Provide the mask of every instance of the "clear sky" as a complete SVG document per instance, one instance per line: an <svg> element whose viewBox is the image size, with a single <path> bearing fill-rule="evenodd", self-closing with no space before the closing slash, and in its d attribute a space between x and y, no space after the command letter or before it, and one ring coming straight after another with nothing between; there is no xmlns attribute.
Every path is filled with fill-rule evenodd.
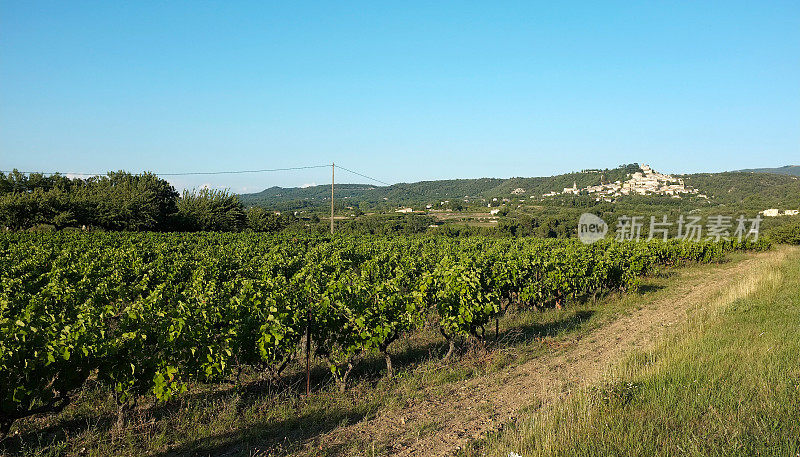
<svg viewBox="0 0 800 457"><path fill-rule="evenodd" d="M0 169L90 172L113 170L172 172L255 169L337 163L388 182L467 177L537 176L642 161L663 172L715 171L800 163L800 1L759 1L413 2L121 1L0 1ZM329 170L170 178L178 188L207 184L248 192L275 185L290 186L330 182ZM366 180L341 172L342 181L361 182Z"/></svg>

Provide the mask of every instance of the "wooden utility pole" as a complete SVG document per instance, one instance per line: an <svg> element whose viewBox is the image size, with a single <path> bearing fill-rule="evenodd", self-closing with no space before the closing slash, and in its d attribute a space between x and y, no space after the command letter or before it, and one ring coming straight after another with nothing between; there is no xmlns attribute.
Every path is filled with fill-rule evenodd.
<svg viewBox="0 0 800 457"><path fill-rule="evenodd" d="M311 334L310 330L311 320L311 309L309 305L307 316L306 333L306 345L305 349L306 351L306 396L310 396L310 356Z"/></svg>
<svg viewBox="0 0 800 457"><path fill-rule="evenodd" d="M330 227L330 233L333 234L334 232L334 173L335 165L333 162L331 166L332 168L331 193L331 206Z"/></svg>

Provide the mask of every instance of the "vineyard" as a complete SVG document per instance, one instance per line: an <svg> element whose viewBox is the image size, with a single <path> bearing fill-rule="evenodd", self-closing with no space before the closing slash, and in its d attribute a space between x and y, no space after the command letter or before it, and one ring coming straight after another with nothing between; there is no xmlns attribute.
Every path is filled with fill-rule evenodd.
<svg viewBox="0 0 800 457"><path fill-rule="evenodd" d="M339 389L344 390L353 367L367 354L383 354L389 377L393 371L388 349L395 340L425 326L436 327L450 348L444 358L450 357L456 342L465 337L484 342L498 318L510 308L534 310L559 307L600 294L636 288L641 278L660 266L719 261L729 250L768 249L768 242L733 241L692 243L655 241L644 243L601 242L587 247L575 240L419 237L402 238L338 237L208 233L64 233L50 234L16 233L0 235L0 437L6 434L15 420L39 413L56 412L68 404L74 392L91 379L113 391L120 404L131 403L144 394L165 401L186 391L191 382L216 383L247 367L262 370L278 382L287 366L307 353L327 365Z"/></svg>

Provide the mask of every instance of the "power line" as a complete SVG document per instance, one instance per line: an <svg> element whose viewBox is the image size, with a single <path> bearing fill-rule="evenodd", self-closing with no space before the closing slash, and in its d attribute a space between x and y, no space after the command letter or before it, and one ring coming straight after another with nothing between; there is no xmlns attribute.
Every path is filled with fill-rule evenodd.
<svg viewBox="0 0 800 457"><path fill-rule="evenodd" d="M316 165L250 170L195 172L158 173L156 172L151 172L158 176L194 176L223 175L242 174L272 172L301 170L325 168L334 166L350 173L376 182L388 186L392 186L393 184L353 170L340 165L336 166L332 164L326 164L322 165ZM25 174L39 173L45 175L53 175L58 174L62 175L87 176L102 176L106 173L67 172L65 172L18 171L19 172ZM430 200L431 197L410 187L410 184L403 187L405 191L419 195L425 200ZM11 170L0 170L3 173L11 173Z"/></svg>
<svg viewBox="0 0 800 457"><path fill-rule="evenodd" d="M160 173L152 172L158 176L180 176L203 175L245 174L248 173L255 173L298 170L322 168L326 168L332 166L329 164L324 165L304 166L253 170L222 171L204 172L190 172L168 173ZM17 171L24 174L30 174L37 173L45 175L53 175L58 174L65 175L88 176L101 176L107 174L105 173L64 172L66 173L56 172L26 171ZM0 172L7 173L11 173L13 170L0 170Z"/></svg>
<svg viewBox="0 0 800 457"><path fill-rule="evenodd" d="M333 166L331 164L317 165L277 168L250 170L222 171L196 172L181 172L167 173L151 172L158 176L182 176L205 175L218 175L239 174L256 173L299 170L325 168ZM64 175L87 176L102 176L107 173L70 172L54 172L32 171L20 171L16 170L20 173L27 174L34 174L53 175L57 174ZM342 166L338 166L338 168L359 176L388 186L393 185L384 181L358 172ZM13 172L15 170L0 170L0 172L7 173Z"/></svg>
<svg viewBox="0 0 800 457"><path fill-rule="evenodd" d="M430 201L433 199L430 196L418 191L411 187L411 184L406 184L402 188L404 191L416 194L423 198L421 200ZM384 184L388 186L392 186L392 184L386 182L363 174L346 168L341 166L337 166L337 167L349 172L368 179Z"/></svg>
<svg viewBox="0 0 800 457"><path fill-rule="evenodd" d="M268 172L283 171L302 170L307 169L326 168L332 166L329 164L324 165L305 166L295 167L277 168L269 169L253 170L231 171L207 172L197 172L175 173L162 173L156 175L163 176L176 176L199 175L235 174L255 173Z"/></svg>
<svg viewBox="0 0 800 457"><path fill-rule="evenodd" d="M392 184L386 182L360 173L341 166L336 166L339 168L359 176L375 181L388 186L391 186Z"/></svg>
<svg viewBox="0 0 800 457"><path fill-rule="evenodd" d="M299 170L314 169L331 167L332 163L323 165L317 165L277 168L249 170L221 171L197 172L186 172L164 173L152 172L158 176L197 176L243 174ZM63 175L86 176L102 176L107 173L68 172L63 172L17 171L24 174L32 174L36 173L46 175L53 175L58 174ZM382 184L390 187L392 184L339 165L336 167L353 174ZM13 170L0 170L0 172L7 173L11 173Z"/></svg>
<svg viewBox="0 0 800 457"><path fill-rule="evenodd" d="M105 173L93 173L71 172L54 172L32 171L8 170L0 170L0 173L8 173L17 172L23 174L31 174L54 175L58 174L65 176L65 175L86 176L96 176L105 175Z"/></svg>

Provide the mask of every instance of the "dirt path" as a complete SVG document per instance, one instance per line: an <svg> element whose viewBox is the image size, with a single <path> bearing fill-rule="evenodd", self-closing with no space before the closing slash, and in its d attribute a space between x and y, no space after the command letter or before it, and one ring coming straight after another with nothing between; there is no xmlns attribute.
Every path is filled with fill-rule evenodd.
<svg viewBox="0 0 800 457"><path fill-rule="evenodd" d="M780 262L787 254L786 249L753 255L744 260L699 271L683 270L680 279L670 286L677 289L667 297L658 299L578 339L570 341L555 352L503 371L438 387L434 393L427 392L421 401L400 411L385 412L372 419L337 429L314 439L308 446L332 448L356 438L363 442L382 443L392 455L405 456L446 455L485 433L512 419L520 409L534 405L544 405L556 400L575 388L600 381L609 368L633 349L648 347L664 334L665 328L686 321L687 311L706 303L719 293L734 289L735 285L748 278L758 265ZM437 429L426 434L419 432L431 427Z"/></svg>

